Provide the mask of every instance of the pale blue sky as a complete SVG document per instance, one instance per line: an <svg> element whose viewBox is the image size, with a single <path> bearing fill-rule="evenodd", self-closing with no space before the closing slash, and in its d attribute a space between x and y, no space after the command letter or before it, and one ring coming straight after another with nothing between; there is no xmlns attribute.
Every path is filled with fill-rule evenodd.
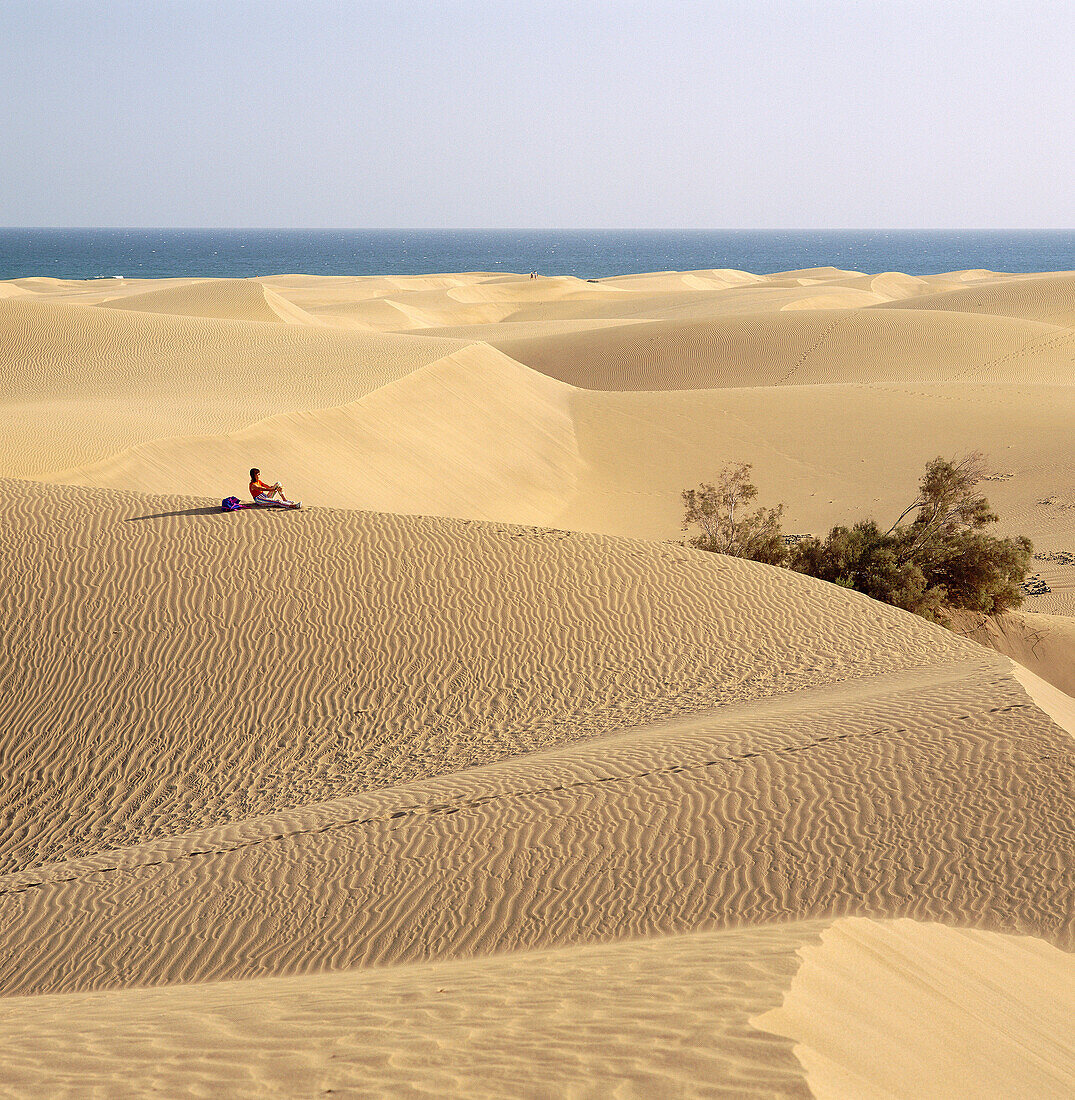
<svg viewBox="0 0 1075 1100"><path fill-rule="evenodd" d="M336 2L328 0L3 0L0 27L0 225L374 227L946 227L1075 227L1075 6L1069 2L860 2L559 0Z"/></svg>

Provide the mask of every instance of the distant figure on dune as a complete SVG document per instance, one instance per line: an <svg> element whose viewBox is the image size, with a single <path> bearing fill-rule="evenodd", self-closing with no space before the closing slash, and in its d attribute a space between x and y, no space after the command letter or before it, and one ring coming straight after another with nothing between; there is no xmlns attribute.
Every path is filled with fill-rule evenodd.
<svg viewBox="0 0 1075 1100"><path fill-rule="evenodd" d="M300 507L300 502L291 502L285 498L281 484L277 483L270 485L261 481L259 469L253 467L250 471L250 494L255 504L259 506L294 508Z"/></svg>

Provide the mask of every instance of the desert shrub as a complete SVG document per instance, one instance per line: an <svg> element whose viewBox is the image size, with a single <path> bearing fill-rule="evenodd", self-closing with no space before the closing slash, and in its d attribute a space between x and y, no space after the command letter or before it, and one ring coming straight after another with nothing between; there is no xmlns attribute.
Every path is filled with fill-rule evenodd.
<svg viewBox="0 0 1075 1100"><path fill-rule="evenodd" d="M789 563L792 569L859 591L876 599L910 610L916 610L926 589L925 578L916 564L900 561L894 539L881 532L874 520L866 520L849 527L835 526L823 542L816 539L803 540L792 549Z"/></svg>
<svg viewBox="0 0 1075 1100"><path fill-rule="evenodd" d="M794 570L852 587L872 597L938 621L947 621L946 609L964 608L992 614L1019 606L1023 599L1022 585L1031 563L1032 545L1026 537L998 539L985 533L982 528L999 521L985 497L976 492L984 471L982 456L974 453L954 463L939 457L928 463L916 497L887 532L882 532L873 520L863 521L852 528L834 527L825 540L809 539L799 543L791 552L789 563Z"/></svg>
<svg viewBox="0 0 1075 1100"><path fill-rule="evenodd" d="M1024 597L1023 585L1032 560L1033 543L1025 537L998 539L979 532L962 532L952 538L950 555L937 562L932 572L933 585L943 594L943 601L948 607L969 609L988 614L995 614L1020 606Z"/></svg>
<svg viewBox="0 0 1075 1100"><path fill-rule="evenodd" d="M749 477L750 465L725 466L715 486L707 483L682 493L686 509L684 529L696 525L701 531L687 542L693 547L780 565L849 588L939 622L947 622L947 610L958 608L993 614L1020 606L1033 549L1029 539L992 537L983 529L999 520L977 488L984 474L983 456L974 453L954 462L938 457L927 465L915 498L886 532L871 518L849 527L835 526L824 539L803 538L788 550L779 525L784 508L745 510L758 494Z"/></svg>
<svg viewBox="0 0 1075 1100"><path fill-rule="evenodd" d="M779 521L784 509L783 503L774 508L760 507L752 511L746 511L746 506L757 497L757 489L749 479L750 463L724 466L715 484L704 483L697 488L684 491L682 495L686 510L683 527L686 531L696 525L701 532L687 540L688 545L698 549L740 557L775 565L785 564L788 557Z"/></svg>

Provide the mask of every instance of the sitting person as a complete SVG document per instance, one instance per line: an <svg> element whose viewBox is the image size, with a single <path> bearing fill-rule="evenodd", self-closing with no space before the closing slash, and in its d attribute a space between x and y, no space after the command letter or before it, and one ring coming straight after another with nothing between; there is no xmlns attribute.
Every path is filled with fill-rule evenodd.
<svg viewBox="0 0 1075 1100"><path fill-rule="evenodd" d="M261 481L259 469L253 467L250 471L250 482L249 486L251 497L256 505L262 506L296 508L300 506L300 502L291 502L285 498L281 484L277 483L270 485Z"/></svg>

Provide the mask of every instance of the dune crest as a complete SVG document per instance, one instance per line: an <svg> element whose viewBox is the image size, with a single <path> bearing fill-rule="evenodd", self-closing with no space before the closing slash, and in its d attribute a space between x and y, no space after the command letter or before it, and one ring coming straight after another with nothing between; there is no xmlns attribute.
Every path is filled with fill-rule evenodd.
<svg viewBox="0 0 1075 1100"><path fill-rule="evenodd" d="M798 963L794 948L818 935L810 924L725 931L463 961L235 982L11 999L0 1010L0 1035L8 1087L19 1096L54 1096L65 1088L110 1089L118 1076L137 1079L165 1094L186 1092L256 1098L311 1090L398 1095L411 1091L498 1099L507 1095L574 1094L592 1091L595 1078L612 1081L636 1095L665 1095L700 1091L700 1081L745 1094L796 1097L808 1094L789 1040L751 1028L748 1016L777 1004Z"/></svg>
<svg viewBox="0 0 1075 1100"><path fill-rule="evenodd" d="M907 296L900 301L887 304L887 308L923 309L1019 318L1069 327L1075 326L1075 277L1069 272L1022 276L1009 276L1001 280L979 281L976 286L936 291L919 296Z"/></svg>
<svg viewBox="0 0 1075 1100"><path fill-rule="evenodd" d="M959 633L1004 654L1069 696L1075 694L1075 617L1016 611L989 617L969 612L956 612L953 619L953 628Z"/></svg>
<svg viewBox="0 0 1075 1100"><path fill-rule="evenodd" d="M7 866L21 866L458 768L710 706L986 651L909 615L794 574L683 549L531 528L329 510L226 515L188 500L5 481L3 568L22 582L0 598L10 664L2 714L12 766L27 778L0 791L13 823L5 835ZM224 669L223 679L161 675L161 669ZM802 621L810 646L802 647L783 624ZM58 781L42 787L31 778L44 767ZM116 813L101 814L96 798L104 790ZM24 616L26 593L36 593L34 618ZM886 638L886 623L898 630L898 644Z"/></svg>

